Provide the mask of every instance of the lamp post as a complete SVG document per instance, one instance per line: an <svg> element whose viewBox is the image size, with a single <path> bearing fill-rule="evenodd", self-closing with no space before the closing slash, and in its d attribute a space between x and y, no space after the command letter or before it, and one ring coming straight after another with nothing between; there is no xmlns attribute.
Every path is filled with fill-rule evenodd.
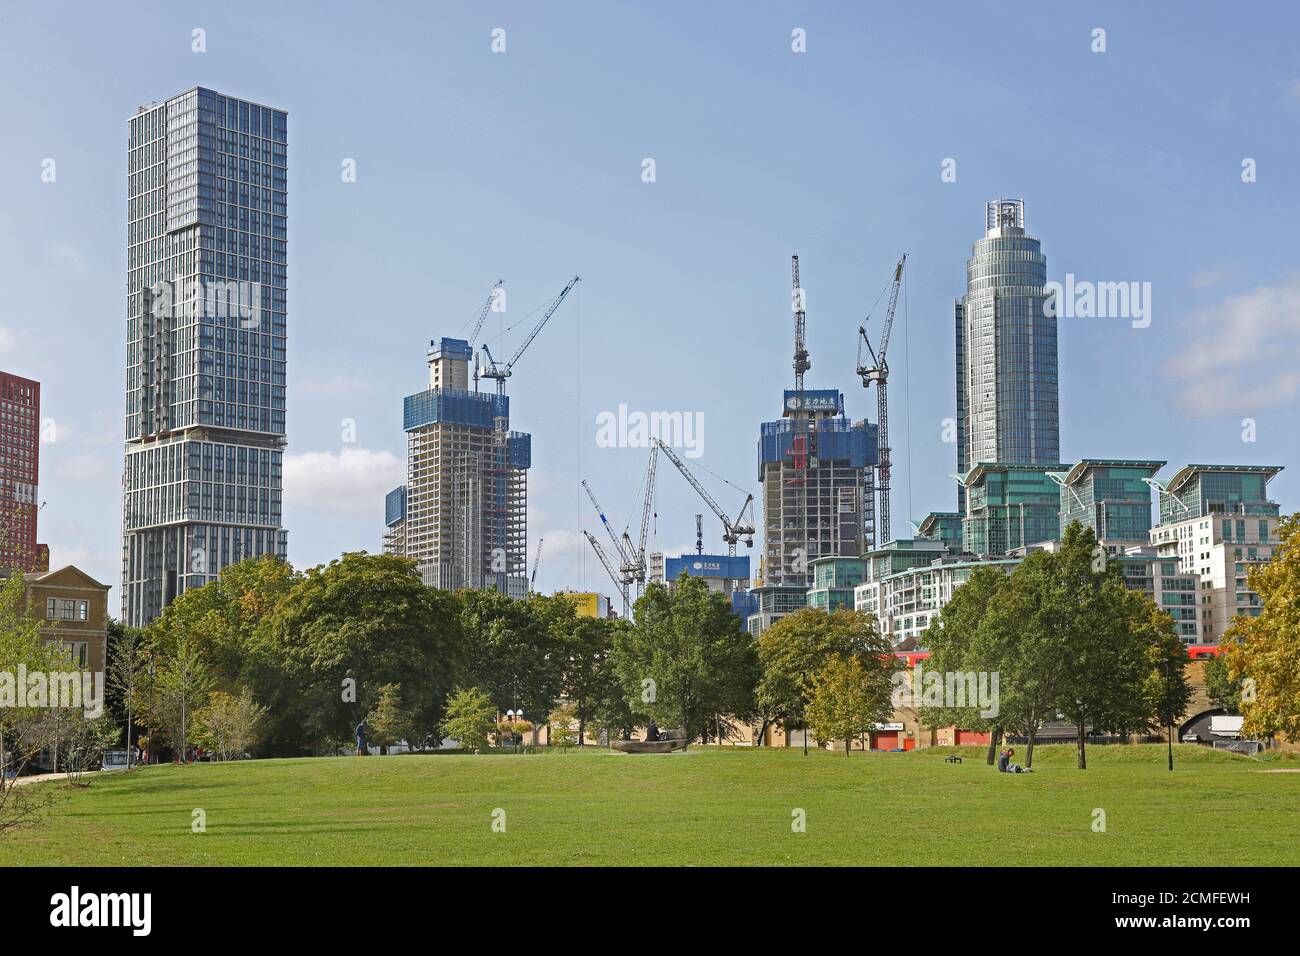
<svg viewBox="0 0 1300 956"><path fill-rule="evenodd" d="M1168 724L1167 730L1168 750L1168 771L1173 772L1172 736L1173 722L1173 717L1171 709L1167 709L1166 715ZM1171 678L1170 662L1167 656L1164 662L1166 680L1166 694L1165 707L1169 708L1169 686Z"/></svg>

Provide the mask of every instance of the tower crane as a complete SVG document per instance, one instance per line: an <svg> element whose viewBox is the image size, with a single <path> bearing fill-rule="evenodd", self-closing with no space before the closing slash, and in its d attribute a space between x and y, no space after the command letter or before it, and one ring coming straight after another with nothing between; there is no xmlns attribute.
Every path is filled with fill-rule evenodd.
<svg viewBox="0 0 1300 956"><path fill-rule="evenodd" d="M582 532L589 542L606 570L622 598L623 616L628 619L629 613L629 582L625 576L617 573L605 552L595 537L584 528Z"/></svg>
<svg viewBox="0 0 1300 956"><path fill-rule="evenodd" d="M492 305L496 298L498 291L503 285L503 280L498 280L491 289L489 295L477 315L471 332L467 339L468 344L472 350ZM474 390L478 391L479 371L477 361L473 371Z"/></svg>
<svg viewBox="0 0 1300 956"><path fill-rule="evenodd" d="M644 587L647 576L647 561L646 548L653 509L657 462L656 448L652 445L645 478L639 538L635 543L625 529L621 534L616 533L588 482L583 480L582 485L609 537L619 561L616 583L625 588L636 582L639 594Z"/></svg>
<svg viewBox="0 0 1300 956"><path fill-rule="evenodd" d="M620 568L625 573L628 566L633 564L632 556L624 542L628 538L625 532L621 540L607 518L603 508L595 496L588 482L584 479L581 483L613 545L620 562ZM630 541L626 541L629 546Z"/></svg>
<svg viewBox="0 0 1300 956"><path fill-rule="evenodd" d="M720 519L723 525L723 539L727 543L729 556L735 557L738 539L745 538L745 547L752 547L755 530L753 523L753 495L749 493L734 522L695 477L676 453L658 438L651 439L674 464L688 482Z"/></svg>
<svg viewBox="0 0 1300 956"><path fill-rule="evenodd" d="M638 585L638 590L644 589L647 573L646 547L651 516L653 511L657 465L657 449L653 441L650 446L650 451L645 480L645 493L642 505L641 523L638 542L634 545L624 532L624 538L631 561L623 570L632 574Z"/></svg>
<svg viewBox="0 0 1300 956"><path fill-rule="evenodd" d="M497 514L493 539L495 548L505 551L504 488L502 484L506 470L507 424L505 394L505 380L511 376L513 367L580 279L576 274L549 304L541 318L534 326L509 360L502 366L494 360L486 343L481 347L488 363L481 371L476 367L476 384L478 376L495 379L497 398L493 408L493 494L494 498L492 510ZM497 573L497 589L506 594L504 573Z"/></svg>
<svg viewBox="0 0 1300 956"><path fill-rule="evenodd" d="M539 538L538 546L534 561L533 567L529 581L529 590L531 594L535 589L535 583L541 560L544 539Z"/></svg>
<svg viewBox="0 0 1300 956"><path fill-rule="evenodd" d="M879 531L878 546L890 541L890 472L891 468L888 423L887 385L889 370L886 358L906 257L904 252L894 269L886 312L877 346L873 349L864 326L859 329L857 372L861 377L864 388L869 388L874 381L877 386L878 446L877 484L879 503L876 514ZM865 344L871 363L865 364L862 349Z"/></svg>
<svg viewBox="0 0 1300 956"><path fill-rule="evenodd" d="M499 290L503 285L503 280L498 280L492 288L486 300L478 313L472 330L467 340L470 347L472 348L476 339L497 296Z"/></svg>
<svg viewBox="0 0 1300 956"><path fill-rule="evenodd" d="M498 395L505 395L505 379L511 376L513 367L573 288L580 281L580 277L575 275L551 302L541 318L532 329L510 359L503 366L494 360L486 344L482 348L488 364L480 372L482 377L496 380L496 390Z"/></svg>
<svg viewBox="0 0 1300 956"><path fill-rule="evenodd" d="M795 344L793 360L793 369L795 373L795 385L799 406L795 415L795 426L791 450L797 475L790 483L805 484L808 459L811 450L809 446L808 421L804 408L804 375L811 367L810 355L806 345L806 322L805 297L801 285L798 255L793 255L791 260L792 278L792 305L795 315Z"/></svg>

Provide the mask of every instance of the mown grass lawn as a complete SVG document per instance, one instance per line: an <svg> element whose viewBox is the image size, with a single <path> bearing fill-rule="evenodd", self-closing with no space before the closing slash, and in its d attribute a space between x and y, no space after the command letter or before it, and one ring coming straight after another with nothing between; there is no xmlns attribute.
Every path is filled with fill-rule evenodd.
<svg viewBox="0 0 1300 956"><path fill-rule="evenodd" d="M41 825L0 834L0 865L526 865L530 864L659 865L965 865L1209 865L1300 864L1300 772L1300 760L1243 758L1187 745L1175 748L1176 772L1166 771L1164 747L1089 747L1089 770L1077 771L1070 747L1039 747L1033 775L1003 775L984 764L982 748L939 748L902 754L724 749L632 757L594 748L542 755L436 756L301 759L151 767L130 774L94 775L90 787L61 793ZM192 811L205 810L207 832L191 833ZM806 815L806 833L791 831L796 809ZM505 810L505 832L493 832L493 811ZM1093 831L1095 808L1105 811L1105 832ZM963 753L963 764L946 764L944 755Z"/></svg>

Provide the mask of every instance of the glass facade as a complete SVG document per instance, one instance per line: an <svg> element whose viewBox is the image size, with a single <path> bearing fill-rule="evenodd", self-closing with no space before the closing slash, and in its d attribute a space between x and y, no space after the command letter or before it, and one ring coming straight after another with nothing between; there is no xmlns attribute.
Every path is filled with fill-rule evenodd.
<svg viewBox="0 0 1300 956"><path fill-rule="evenodd" d="M1278 504L1267 499L1267 484L1282 468L1278 466L1187 465L1165 484L1160 493L1160 525L1168 525L1193 518L1214 514L1277 516L1280 512Z"/></svg>
<svg viewBox="0 0 1300 956"><path fill-rule="evenodd" d="M986 235L975 243L967 267L967 293L955 308L957 360L958 470L961 475L980 462L1047 464L1059 461L1059 433L1057 322L1045 309L1046 260L1038 239L1025 234L1023 200L997 200L986 205ZM965 505L965 492L959 492L959 500Z"/></svg>
<svg viewBox="0 0 1300 956"><path fill-rule="evenodd" d="M1052 473L1065 471L1061 464L1037 466L994 463L977 465L966 478L967 515L963 523L964 549L972 555L1001 556L1014 548L1060 539L1060 492Z"/></svg>
<svg viewBox="0 0 1300 956"><path fill-rule="evenodd" d="M285 112L199 88L142 108L128 122L127 313L123 573L123 620L132 625L148 624L178 593L213 579L226 564L263 554L286 556L287 536L281 525L283 448L286 430L287 118Z"/></svg>
<svg viewBox="0 0 1300 956"><path fill-rule="evenodd" d="M918 529L918 534L922 537L940 541L953 553L959 553L963 551L962 515L955 512L932 512L922 521Z"/></svg>
<svg viewBox="0 0 1300 956"><path fill-rule="evenodd" d="M1060 526L1063 530L1075 521L1091 529L1101 541L1147 543L1152 523L1152 497L1150 481L1166 462L1160 461L1124 461L1084 460L1076 465L1061 479L1060 496Z"/></svg>

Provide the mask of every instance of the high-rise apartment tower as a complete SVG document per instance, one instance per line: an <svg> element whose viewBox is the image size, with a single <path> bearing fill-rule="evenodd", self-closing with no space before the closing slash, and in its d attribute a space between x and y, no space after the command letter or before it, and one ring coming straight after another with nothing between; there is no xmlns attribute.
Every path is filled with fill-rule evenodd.
<svg viewBox="0 0 1300 956"><path fill-rule="evenodd" d="M147 625L178 594L212 580L226 565L260 555L286 556L287 534L282 525L282 457L285 444L287 113L199 87L161 102L142 106L128 122L127 321L122 616L127 625Z"/></svg>

